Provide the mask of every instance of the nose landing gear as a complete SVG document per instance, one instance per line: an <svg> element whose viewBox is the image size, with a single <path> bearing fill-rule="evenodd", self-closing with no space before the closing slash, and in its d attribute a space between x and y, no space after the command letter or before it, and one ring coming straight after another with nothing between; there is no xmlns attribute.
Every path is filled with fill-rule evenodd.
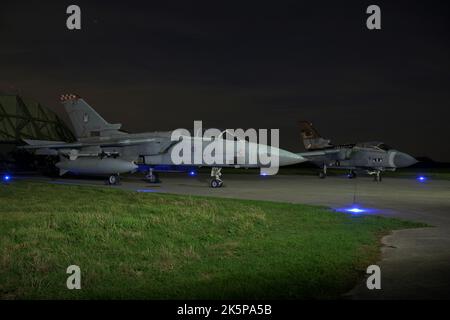
<svg viewBox="0 0 450 320"><path fill-rule="evenodd" d="M221 168L217 167L212 167L211 172L211 176L212 178L210 182L210 186L213 188L219 188L223 186L223 182L221 178L222 174L221 173Z"/></svg>
<svg viewBox="0 0 450 320"><path fill-rule="evenodd" d="M150 183L159 183L160 181L158 176L156 172L155 174L153 171L153 168L150 168L147 175L146 174L145 179Z"/></svg>
<svg viewBox="0 0 450 320"><path fill-rule="evenodd" d="M374 176L374 181L379 182L383 181L382 180L381 173L380 171L377 171Z"/></svg>
<svg viewBox="0 0 450 320"><path fill-rule="evenodd" d="M380 170L377 170L373 171L369 171L369 175L373 175L375 183L376 182L381 182L382 180L381 172Z"/></svg>

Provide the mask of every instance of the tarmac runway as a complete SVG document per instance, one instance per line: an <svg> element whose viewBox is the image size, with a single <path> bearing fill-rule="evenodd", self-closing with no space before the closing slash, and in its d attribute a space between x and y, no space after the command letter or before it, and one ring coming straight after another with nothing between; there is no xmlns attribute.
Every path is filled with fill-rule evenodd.
<svg viewBox="0 0 450 320"><path fill-rule="evenodd" d="M383 238L382 260L377 263L381 269L382 290L368 290L364 281L345 296L352 299L450 299L450 181L442 180L430 180L420 182L413 179L393 178L384 178L381 183L374 182L371 178L360 177L356 179L347 179L343 177L329 177L323 180L313 176L293 175L262 176L249 174L228 174L223 177L225 182L223 188L213 189L209 187L209 176L190 177L185 174L165 174L161 176L162 183L150 184L134 176L124 178L120 186L105 186L103 180L67 179L59 179L53 180L35 177L30 179L47 181L52 183L94 185L143 192L157 192L272 201L324 205L337 209L344 208L356 203L361 207L370 209L367 214L376 214L427 223L433 227L397 231Z"/></svg>

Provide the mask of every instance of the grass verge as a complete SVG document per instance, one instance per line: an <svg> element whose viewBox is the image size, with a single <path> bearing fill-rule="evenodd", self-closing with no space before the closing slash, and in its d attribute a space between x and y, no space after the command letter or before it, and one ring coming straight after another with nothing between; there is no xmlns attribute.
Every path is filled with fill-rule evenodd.
<svg viewBox="0 0 450 320"><path fill-rule="evenodd" d="M156 299L293 298L336 298L353 287L369 265L375 262L379 256L380 236L392 230L424 226L420 224L375 216L352 216L335 212L323 207L282 203L128 192L115 189L57 185L27 182L18 182L0 186L0 299ZM66 267L74 264L81 267L81 290L67 290L66 285Z"/></svg>

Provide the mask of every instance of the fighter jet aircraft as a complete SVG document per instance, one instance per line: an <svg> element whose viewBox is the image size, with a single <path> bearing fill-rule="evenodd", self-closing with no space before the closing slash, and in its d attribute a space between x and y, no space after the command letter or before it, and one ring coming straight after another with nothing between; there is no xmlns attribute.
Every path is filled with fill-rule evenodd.
<svg viewBox="0 0 450 320"><path fill-rule="evenodd" d="M201 139L200 146L204 148L212 142L211 138L184 136L176 141L172 141L172 131L164 132L139 133L133 134L121 131L121 124L110 124L105 120L81 98L74 94L66 94L61 96L61 100L73 126L78 141L70 143L54 141L24 140L28 145L21 148L32 150L38 155L59 156L60 161L55 164L60 171L60 176L68 172L86 175L103 175L108 176L107 184L118 184L120 174L137 171L138 166L146 168L148 172L147 178L151 183L157 180L155 168L164 165L175 165L170 152L183 140L194 139ZM211 176L210 187L217 188L222 186L221 167L250 167L263 168L262 162L252 163L248 159L260 158L262 147L271 148L264 145L246 141L241 141L240 147L226 148L223 154L224 160L222 165L210 164L203 162L193 164L197 167L202 166L211 167ZM278 154L279 166L298 163L306 161L302 156L280 149L272 147ZM223 140L225 144L236 144L237 141Z"/></svg>
<svg viewBox="0 0 450 320"><path fill-rule="evenodd" d="M310 122L302 121L300 123L301 135L304 146L308 151L298 154L322 168L319 174L319 178L325 178L327 173L327 168L345 169L349 171L348 178L355 178L358 171L367 173L374 176L374 181L381 181L381 172L386 171L394 171L398 168L407 167L417 163L416 159L407 154L394 149L382 142L367 142L339 145L333 145L330 140L322 138Z"/></svg>

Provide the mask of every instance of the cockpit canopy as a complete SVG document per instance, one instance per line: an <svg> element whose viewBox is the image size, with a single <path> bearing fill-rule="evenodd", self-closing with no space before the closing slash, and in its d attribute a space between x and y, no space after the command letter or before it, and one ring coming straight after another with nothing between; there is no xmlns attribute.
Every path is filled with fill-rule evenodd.
<svg viewBox="0 0 450 320"><path fill-rule="evenodd" d="M382 150L387 151L393 148L390 147L390 146L384 143L381 143L376 146L376 147Z"/></svg>
<svg viewBox="0 0 450 320"><path fill-rule="evenodd" d="M376 141L371 141L373 142L368 142L358 143L357 146L365 148L372 148L379 149L385 151L391 150L392 148L388 145L382 142Z"/></svg>

